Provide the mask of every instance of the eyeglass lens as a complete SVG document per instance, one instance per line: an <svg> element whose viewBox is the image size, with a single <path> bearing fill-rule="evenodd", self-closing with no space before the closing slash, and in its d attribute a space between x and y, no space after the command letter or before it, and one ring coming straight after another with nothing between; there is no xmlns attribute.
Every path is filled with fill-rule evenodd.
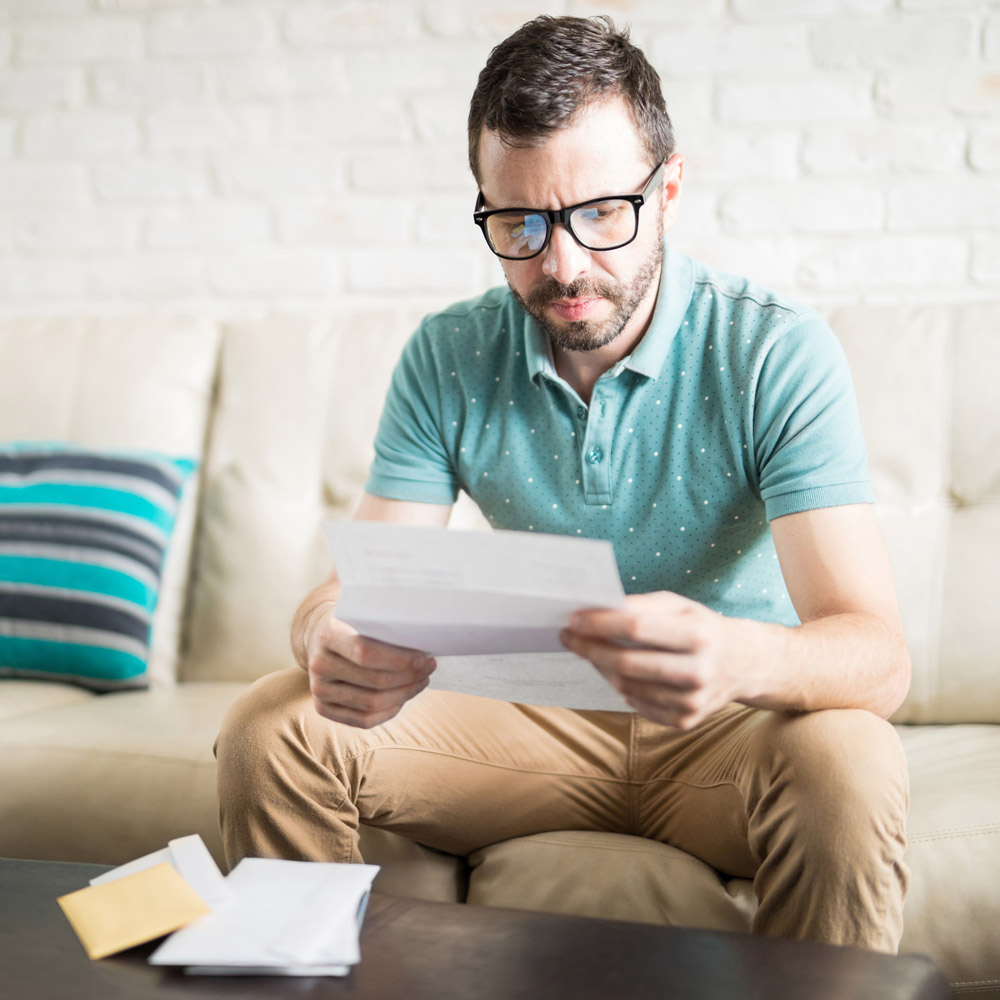
<svg viewBox="0 0 1000 1000"><path fill-rule="evenodd" d="M633 203L624 199L608 199L576 208L569 216L569 228L580 244L589 249L611 249L631 241L636 236L637 216ZM502 212L488 216L486 222L490 242L499 255L515 258L537 254L545 244L548 235L549 221L545 215L519 212Z"/></svg>

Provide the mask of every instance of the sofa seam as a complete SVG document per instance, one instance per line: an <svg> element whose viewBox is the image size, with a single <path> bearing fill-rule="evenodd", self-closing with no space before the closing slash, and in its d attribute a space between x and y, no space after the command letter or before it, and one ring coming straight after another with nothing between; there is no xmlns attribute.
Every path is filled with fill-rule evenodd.
<svg viewBox="0 0 1000 1000"><path fill-rule="evenodd" d="M0 728L8 724L18 723L37 715L70 707L86 702L89 699L83 699L73 700L29 709L23 712L20 712L0 717Z"/></svg>
<svg viewBox="0 0 1000 1000"><path fill-rule="evenodd" d="M930 842L937 840L954 839L1000 833L1000 824L993 824L988 826L949 830L931 834L917 834L907 837L910 843Z"/></svg>
<svg viewBox="0 0 1000 1000"><path fill-rule="evenodd" d="M205 761L173 755L131 751L97 747L87 748L52 744L32 743L7 743L0 737L0 746L10 750L25 749L34 750L61 751L69 753L94 752L120 757L168 760L201 766L215 766L215 761Z"/></svg>

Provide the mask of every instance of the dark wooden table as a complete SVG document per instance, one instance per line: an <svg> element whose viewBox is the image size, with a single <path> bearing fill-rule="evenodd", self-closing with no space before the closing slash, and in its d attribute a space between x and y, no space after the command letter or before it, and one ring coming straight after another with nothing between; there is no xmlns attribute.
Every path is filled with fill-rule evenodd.
<svg viewBox="0 0 1000 1000"><path fill-rule="evenodd" d="M0 996L30 1000L159 1000L175 994L179 1000L227 997L355 998L362 1000L651 1000L944 1000L953 994L942 974L925 957L896 958L855 949L729 934L484 907L437 903L373 895L361 937L363 961L347 978L195 977L145 964L153 944L95 962L89 961L57 904L56 897L84 886L103 866L0 859Z"/></svg>

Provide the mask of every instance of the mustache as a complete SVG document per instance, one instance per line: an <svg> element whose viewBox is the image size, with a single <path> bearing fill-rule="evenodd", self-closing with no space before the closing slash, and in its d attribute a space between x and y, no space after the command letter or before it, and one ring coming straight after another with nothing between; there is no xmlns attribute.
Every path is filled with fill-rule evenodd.
<svg viewBox="0 0 1000 1000"><path fill-rule="evenodd" d="M527 298L528 305L534 308L538 308L560 299L600 297L617 303L620 294L617 287L609 282L578 278L566 286L551 277L546 277L533 288Z"/></svg>

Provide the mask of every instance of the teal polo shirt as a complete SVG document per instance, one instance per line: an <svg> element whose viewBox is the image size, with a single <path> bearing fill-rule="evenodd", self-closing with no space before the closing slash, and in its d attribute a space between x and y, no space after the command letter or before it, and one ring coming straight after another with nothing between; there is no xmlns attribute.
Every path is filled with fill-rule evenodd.
<svg viewBox="0 0 1000 1000"><path fill-rule="evenodd" d="M377 434L367 492L390 499L449 504L465 489L495 528L603 538L612 541L626 593L673 590L729 615L793 624L798 622L785 588L768 524L771 519L804 510L873 501L856 402L846 360L834 334L816 312L784 299L742 278L710 269L668 246L652 320L635 350L597 380L589 405L557 374L547 337L504 287L426 318L406 345L391 382Z"/></svg>

